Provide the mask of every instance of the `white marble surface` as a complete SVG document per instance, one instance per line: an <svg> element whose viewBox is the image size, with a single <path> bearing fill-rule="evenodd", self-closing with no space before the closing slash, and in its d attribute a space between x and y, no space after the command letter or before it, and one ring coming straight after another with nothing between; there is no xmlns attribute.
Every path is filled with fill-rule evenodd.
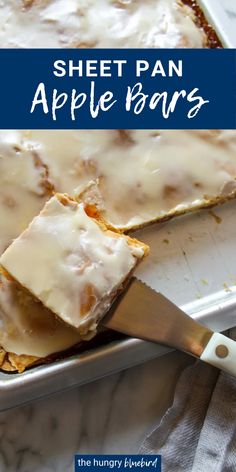
<svg viewBox="0 0 236 472"><path fill-rule="evenodd" d="M172 353L164 357L74 390L45 399L24 407L0 414L0 472L73 472L73 457L76 452L85 453L137 453L139 445L147 432L156 424L167 407L171 400L176 380L183 367L193 360L183 354Z"/></svg>
<svg viewBox="0 0 236 472"><path fill-rule="evenodd" d="M77 389L42 400L29 405L0 414L0 472L68 472L73 471L73 456L76 452L85 453L136 453L142 440L147 432L156 424L171 401L176 381L181 370L190 362L190 358L182 354L173 353L164 357ZM235 42L236 40L236 0L220 0L235 27Z"/></svg>

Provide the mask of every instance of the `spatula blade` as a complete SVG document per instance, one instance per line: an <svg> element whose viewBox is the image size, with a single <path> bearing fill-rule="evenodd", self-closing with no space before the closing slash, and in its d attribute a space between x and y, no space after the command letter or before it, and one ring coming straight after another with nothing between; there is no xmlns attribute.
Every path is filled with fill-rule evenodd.
<svg viewBox="0 0 236 472"><path fill-rule="evenodd" d="M102 324L106 327L134 337L167 345L191 354L195 356L200 357L213 333L211 330L197 323L170 301L161 294L156 292L138 279L132 278L126 289L113 305L107 316L102 320Z"/></svg>

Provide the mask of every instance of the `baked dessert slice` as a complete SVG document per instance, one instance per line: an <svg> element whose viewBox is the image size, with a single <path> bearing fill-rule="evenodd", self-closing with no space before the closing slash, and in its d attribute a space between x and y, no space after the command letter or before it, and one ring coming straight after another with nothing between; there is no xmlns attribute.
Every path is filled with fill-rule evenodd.
<svg viewBox="0 0 236 472"><path fill-rule="evenodd" d="M25 231L12 244L1 257L0 262L5 270L46 307L56 314L61 320L77 329L81 335L87 337L96 332L97 323L109 308L114 298L124 285L138 263L148 252L148 248L145 244L115 231L102 220L94 207L86 206L82 203L78 203L65 195L57 194L48 201L40 214L36 217Z"/></svg>
<svg viewBox="0 0 236 472"><path fill-rule="evenodd" d="M34 216L37 215L45 203L52 193L52 186L49 180L47 167L38 153L36 149L26 145L20 133L13 131L0 131L0 229L0 254L4 251L9 244L26 228Z"/></svg>
<svg viewBox="0 0 236 472"><path fill-rule="evenodd" d="M123 231L133 230L155 222L161 222L182 214L223 203L236 197L236 130L199 130L193 131L155 130L153 131L122 131L122 142L118 141L104 151L100 148L100 153L96 158L92 152L97 177L87 184L83 190L79 185L78 197L86 203L97 205L102 215L114 226ZM88 149L86 156L88 158Z"/></svg>
<svg viewBox="0 0 236 472"><path fill-rule="evenodd" d="M15 371L22 372L25 368L37 363L45 361L48 357L65 350L79 343L82 339L77 331L64 323L38 301L27 292L15 281L7 274L0 270L0 369L7 371Z"/></svg>
<svg viewBox="0 0 236 472"><path fill-rule="evenodd" d="M29 146L36 149L43 161L47 163L52 178L60 190L83 199L86 203L96 205L104 218L113 226L122 231L128 231L158 221L163 221L183 213L225 202L236 196L236 130L119 130L75 131L30 131L27 136Z"/></svg>
<svg viewBox="0 0 236 472"><path fill-rule="evenodd" d="M53 48L82 47L94 47L105 48L109 47L164 48L191 47L195 48L208 47L212 41L212 32L204 17L199 15L200 9L196 7L196 2L192 0L183 1L177 0L118 0L20 0L1 0L0 29L0 43L2 48L28 48L49 47Z"/></svg>

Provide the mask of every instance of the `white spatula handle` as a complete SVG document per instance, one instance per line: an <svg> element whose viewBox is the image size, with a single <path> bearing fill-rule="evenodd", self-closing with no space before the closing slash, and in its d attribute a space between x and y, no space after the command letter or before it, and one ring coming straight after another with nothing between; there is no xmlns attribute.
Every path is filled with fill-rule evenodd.
<svg viewBox="0 0 236 472"><path fill-rule="evenodd" d="M202 354L200 359L236 377L236 342L223 335L218 333L214 333Z"/></svg>

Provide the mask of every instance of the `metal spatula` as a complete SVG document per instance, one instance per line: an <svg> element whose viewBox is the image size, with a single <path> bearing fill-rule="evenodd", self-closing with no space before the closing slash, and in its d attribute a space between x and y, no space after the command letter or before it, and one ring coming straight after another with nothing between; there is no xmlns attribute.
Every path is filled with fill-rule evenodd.
<svg viewBox="0 0 236 472"><path fill-rule="evenodd" d="M131 336L137 338L159 343L172 347L190 354L231 374L236 376L236 343L222 334L216 333L196 322L161 294L156 292L137 279L132 278L127 288L117 300L114 304L109 312L101 322L105 327Z"/></svg>

